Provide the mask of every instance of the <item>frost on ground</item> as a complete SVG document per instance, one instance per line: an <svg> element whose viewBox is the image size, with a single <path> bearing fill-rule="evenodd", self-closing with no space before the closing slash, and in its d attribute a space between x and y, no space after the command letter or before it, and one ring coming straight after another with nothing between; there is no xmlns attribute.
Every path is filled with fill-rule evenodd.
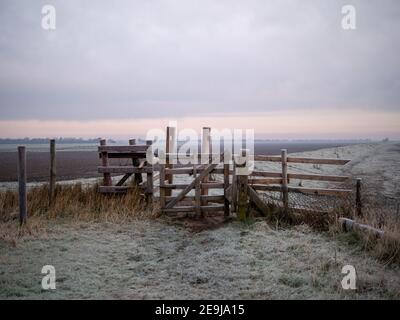
<svg viewBox="0 0 400 320"><path fill-rule="evenodd" d="M338 235L337 240L325 233L318 233L304 226L276 230L263 221L247 225L234 222L217 229L194 233L185 228L160 221L136 221L129 224L81 223L62 223L56 220L44 227L48 232L13 241L0 240L0 297L10 299L21 298L50 299L54 298L81 299L101 298L110 299L262 299L349 299L400 298L400 270L398 266L385 266L355 244L349 245L349 235ZM349 174L363 178L363 185L371 186L374 198L377 194L398 200L400 177L400 143L372 143L353 146L325 149L300 154L306 156L330 158L335 157L352 159L346 166L328 166L290 165L288 171L333 174ZM44 292L41 287L41 270L43 265L52 265L56 268L57 290ZM357 272L357 290L343 290L341 286L341 268L348 264L353 265ZM315 186L315 182L302 181L304 186ZM6 227L0 224L0 239L3 233L1 229Z"/></svg>
<svg viewBox="0 0 400 320"><path fill-rule="evenodd" d="M99 223L95 224L59 224L46 227L47 233L25 241L20 239L15 246L0 240L0 299L26 298L39 299L91 299L95 298L114 299L305 299L342 299L399 298L400 286L400 271L398 267L386 267L366 254L361 249L322 233L317 233L304 226L278 230L273 229L264 220L247 225L234 222L215 230L192 233L183 227L155 221L136 221L127 225ZM341 268L349 263L357 270L357 290L343 290L341 286ZM53 265L56 269L56 290L45 291L41 289L41 270L43 265Z"/></svg>

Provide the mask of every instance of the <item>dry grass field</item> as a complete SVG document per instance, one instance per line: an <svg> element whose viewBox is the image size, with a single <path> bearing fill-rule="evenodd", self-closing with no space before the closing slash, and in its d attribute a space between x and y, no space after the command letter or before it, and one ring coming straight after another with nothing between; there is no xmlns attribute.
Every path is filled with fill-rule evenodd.
<svg viewBox="0 0 400 320"><path fill-rule="evenodd" d="M324 229L316 230L300 220L293 224L253 217L246 224L233 221L197 233L189 227L186 220L172 220L157 216L157 209L146 210L135 191L120 197L108 197L98 194L95 187L58 186L56 203L51 208L46 204L47 186L31 189L28 196L30 218L28 225L20 229L17 220L17 198L15 192L0 192L0 298L7 299L177 299L400 299L399 226L397 218L385 213L386 204L372 201L366 206L363 221L385 229L387 236L378 240L353 233L342 233L334 222ZM385 185L396 185L398 177L383 171L396 166L396 145L377 145L358 146L364 151L345 172L368 165L361 159L369 159L369 170L365 179L366 186L378 187L380 176L386 176ZM41 290L41 267L52 264L56 269L57 290ZM357 290L342 290L342 266L351 264L355 267L357 274ZM340 149L317 151L326 156L329 152L352 155L348 149L352 146ZM383 188L382 195L376 194L376 199L386 196L388 191L392 190L392 196L396 196L397 188ZM373 162L381 169L379 179L375 180ZM374 190L365 189L366 196ZM386 152L393 153L389 161ZM324 168L314 168L310 170L324 170Z"/></svg>

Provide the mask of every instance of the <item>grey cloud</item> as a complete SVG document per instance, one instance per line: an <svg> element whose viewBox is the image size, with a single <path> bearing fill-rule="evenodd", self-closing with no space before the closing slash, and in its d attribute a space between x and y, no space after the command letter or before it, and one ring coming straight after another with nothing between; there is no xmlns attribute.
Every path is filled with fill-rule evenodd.
<svg viewBox="0 0 400 320"><path fill-rule="evenodd" d="M371 1L261 1L204 0L198 1L77 1L18 1L4 0L0 6L0 119L73 119L128 118L168 116L188 116L226 112L253 112L307 108L349 108L399 110L400 84L398 76L400 69L399 60L400 4L397 0ZM55 5L57 12L57 30L50 32L40 29L41 6L48 3ZM341 7L345 4L354 4L357 10L357 31L345 31L341 29Z"/></svg>

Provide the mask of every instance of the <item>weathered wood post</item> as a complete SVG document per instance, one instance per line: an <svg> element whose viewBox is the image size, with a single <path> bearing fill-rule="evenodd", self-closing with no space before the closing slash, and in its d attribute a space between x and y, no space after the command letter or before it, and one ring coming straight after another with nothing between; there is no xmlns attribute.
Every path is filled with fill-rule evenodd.
<svg viewBox="0 0 400 320"><path fill-rule="evenodd" d="M150 205L153 201L154 183L153 180L153 166L150 172L147 170L146 175L146 202ZM146 145L150 147L153 143L154 142L150 140L146 140ZM146 167L149 169L149 166L152 164L147 163Z"/></svg>
<svg viewBox="0 0 400 320"><path fill-rule="evenodd" d="M282 173L282 200L285 213L287 213L289 205L288 204L288 187L287 158L287 150L282 148L281 153Z"/></svg>
<svg viewBox="0 0 400 320"><path fill-rule="evenodd" d="M362 217L362 209L361 192L361 178L357 178L356 181L356 213L358 217Z"/></svg>
<svg viewBox="0 0 400 320"><path fill-rule="evenodd" d="M202 216L201 207L201 194L200 181L196 181L195 188L195 209L196 217L198 218ZM197 161L194 161L193 168L193 176L195 180L197 177Z"/></svg>
<svg viewBox="0 0 400 320"><path fill-rule="evenodd" d="M238 194L237 215L239 220L244 221L247 219L248 215L248 175L241 171L246 171L247 161L247 154L248 150L241 149L241 160L239 164L236 164L240 171L237 177L238 187Z"/></svg>
<svg viewBox="0 0 400 320"><path fill-rule="evenodd" d="M102 166L106 167L110 165L109 164L108 153L104 151L101 152ZM104 180L103 184L106 186L111 186L112 184L111 174L109 173L104 173L103 175L104 179L102 180ZM100 141L100 145L102 146L106 146L106 141L105 139L101 139Z"/></svg>
<svg viewBox="0 0 400 320"><path fill-rule="evenodd" d="M176 128L174 127L169 127L168 125L166 135L166 155L167 153L166 160L166 168L170 168L169 169L173 168L172 162L173 163L170 158L169 153L175 153L176 151ZM166 174L166 176L165 177L169 184L173 184L173 175L171 174ZM165 191L165 195L167 196L171 196L172 192L172 190L170 189L166 189Z"/></svg>
<svg viewBox="0 0 400 320"><path fill-rule="evenodd" d="M236 167L236 163L233 155L232 171L232 175L231 194L231 212L237 212L237 187L238 183L237 180Z"/></svg>
<svg viewBox="0 0 400 320"><path fill-rule="evenodd" d="M230 215L229 198L228 200L229 193L228 195L229 182L230 184L229 179L230 159L228 159L228 153L226 152L224 152L224 159L223 157L224 165L224 213L225 217L228 217Z"/></svg>
<svg viewBox="0 0 400 320"><path fill-rule="evenodd" d="M27 198L26 183L27 179L26 172L26 150L25 146L19 146L18 149L18 170L19 192L19 217L20 225L22 225L26 223L27 217Z"/></svg>
<svg viewBox="0 0 400 320"><path fill-rule="evenodd" d="M202 164L211 163L212 158L212 154L211 133L211 128L209 127L203 127L202 131L202 135L201 156ZM208 194L208 188L206 187L202 187L201 190L201 195L207 196ZM205 183L209 182L209 175L207 175L201 182ZM202 200L201 202L203 206L207 206L207 200Z"/></svg>
<svg viewBox="0 0 400 320"><path fill-rule="evenodd" d="M51 139L50 142L50 169L49 190L49 204L51 207L54 203L55 198L56 178L56 148L55 139Z"/></svg>
<svg viewBox="0 0 400 320"><path fill-rule="evenodd" d="M152 172L147 171L146 174L147 177L146 182L146 202L151 205L153 198L154 185L153 180L153 170L150 171ZM147 140L146 143L146 145L150 147L152 145L152 141L151 140ZM149 165L150 164L147 164L147 168Z"/></svg>
<svg viewBox="0 0 400 320"><path fill-rule="evenodd" d="M161 163L159 164L160 168L160 207L161 211L165 208L166 202L166 197L165 199L166 193L166 189L164 188L165 184L166 177L165 172L165 163Z"/></svg>
<svg viewBox="0 0 400 320"><path fill-rule="evenodd" d="M143 182L143 178L141 173L135 173L134 176L134 182L137 186L138 185ZM140 164L140 160L137 158L132 158L132 164L134 167L138 167ZM129 145L132 145L130 146L136 145L136 139L130 139L129 141Z"/></svg>

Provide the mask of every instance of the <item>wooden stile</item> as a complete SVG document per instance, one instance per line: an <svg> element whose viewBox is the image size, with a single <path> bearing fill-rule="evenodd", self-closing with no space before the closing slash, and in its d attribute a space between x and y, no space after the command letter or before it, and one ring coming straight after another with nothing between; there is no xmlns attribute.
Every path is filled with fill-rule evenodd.
<svg viewBox="0 0 400 320"><path fill-rule="evenodd" d="M106 167L109 166L108 152L107 151L103 151L101 152L102 166ZM103 177L104 183L103 181L104 186L111 186L112 184L111 174L109 173L105 173L104 172ZM106 141L107 140L104 139L100 140L100 146L106 146Z"/></svg>

